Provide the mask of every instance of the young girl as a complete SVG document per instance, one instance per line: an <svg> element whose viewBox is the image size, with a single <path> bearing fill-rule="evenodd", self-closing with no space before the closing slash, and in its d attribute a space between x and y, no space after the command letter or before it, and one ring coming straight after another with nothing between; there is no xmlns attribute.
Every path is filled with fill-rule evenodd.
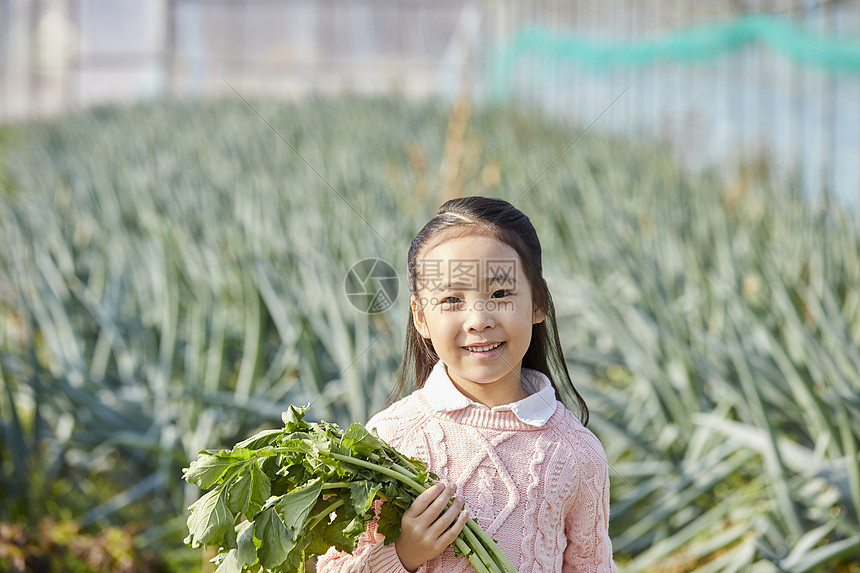
<svg viewBox="0 0 860 573"><path fill-rule="evenodd" d="M557 332L553 302L542 274L541 247L534 227L524 214L503 200L468 196L446 202L413 240L408 255L408 277L412 309L407 328L406 349L396 396L414 380L417 390L374 416L367 425L402 453L424 459L441 483L418 496L403 516L400 539L386 547L372 522L351 555L331 550L317 562L318 572L474 572L467 559L455 557L452 544L471 514L518 568L518 572L616 572L608 531L609 487L607 459L599 441L585 426L589 415L585 402L570 381ZM575 403L582 422L558 398ZM456 493L456 500L448 510L445 506Z"/></svg>

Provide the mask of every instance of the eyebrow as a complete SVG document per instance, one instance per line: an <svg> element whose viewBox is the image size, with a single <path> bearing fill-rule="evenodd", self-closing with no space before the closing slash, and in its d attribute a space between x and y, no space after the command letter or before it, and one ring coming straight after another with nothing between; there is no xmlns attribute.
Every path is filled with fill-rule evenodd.
<svg viewBox="0 0 860 573"><path fill-rule="evenodd" d="M441 285L434 290L439 291L454 290L463 288L470 289L474 288L474 283L463 283L457 282L455 283L446 283ZM507 277L504 275L496 275L486 279L487 286L497 282L505 284L511 284L514 288L517 283L516 279Z"/></svg>
<svg viewBox="0 0 860 573"><path fill-rule="evenodd" d="M473 284L467 283L448 283L437 286L436 291L455 290L461 288L471 288Z"/></svg>
<svg viewBox="0 0 860 573"><path fill-rule="evenodd" d="M516 286L517 282L515 278L506 274L496 274L490 277L486 278L487 284L491 284L495 282L504 283L511 283Z"/></svg>

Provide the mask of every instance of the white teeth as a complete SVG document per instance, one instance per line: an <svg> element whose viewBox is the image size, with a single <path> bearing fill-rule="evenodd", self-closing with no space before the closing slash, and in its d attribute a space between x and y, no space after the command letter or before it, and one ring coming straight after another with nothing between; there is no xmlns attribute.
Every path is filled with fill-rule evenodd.
<svg viewBox="0 0 860 573"><path fill-rule="evenodd" d="M478 347L465 347L469 350L472 351L485 352L493 349L501 345L501 342L495 344L486 346Z"/></svg>

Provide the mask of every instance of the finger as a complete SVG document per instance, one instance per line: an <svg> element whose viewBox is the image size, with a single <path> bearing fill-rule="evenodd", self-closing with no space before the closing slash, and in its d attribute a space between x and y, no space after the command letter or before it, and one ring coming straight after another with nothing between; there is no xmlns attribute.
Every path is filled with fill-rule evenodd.
<svg viewBox="0 0 860 573"><path fill-rule="evenodd" d="M443 483L437 483L420 494L416 498L404 513L404 515L413 516L421 515L430 505L433 502L443 493L446 488Z"/></svg>
<svg viewBox="0 0 860 573"><path fill-rule="evenodd" d="M464 504L464 500L457 498L446 511L439 516L433 523L432 527L437 536L441 535L451 524L455 522L460 514Z"/></svg>
<svg viewBox="0 0 860 573"><path fill-rule="evenodd" d="M429 519L428 525L436 521L440 515L444 512L449 502L453 496L453 490L449 487L445 487L425 510L422 515L425 514Z"/></svg>
<svg viewBox="0 0 860 573"><path fill-rule="evenodd" d="M458 518L439 538L440 543L444 543L446 547L454 542L466 525L469 517L469 513L468 510L464 510L460 514Z"/></svg>

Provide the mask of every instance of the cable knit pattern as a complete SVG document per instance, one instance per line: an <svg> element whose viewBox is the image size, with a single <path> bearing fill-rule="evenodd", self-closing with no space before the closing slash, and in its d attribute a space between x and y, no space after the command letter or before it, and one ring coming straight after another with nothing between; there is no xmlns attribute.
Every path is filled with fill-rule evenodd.
<svg viewBox="0 0 860 573"><path fill-rule="evenodd" d="M609 507L608 465L600 441L560 402L548 423L538 427L521 422L512 411L492 411L472 406L450 412L436 412L421 389L372 417L367 426L376 428L380 436L406 455L419 456L428 461L431 471L456 484L470 512L515 564L519 573L555 572L572 573L616 573L608 531ZM372 522L352 556L332 550L320 558L317 569L320 573L404 573L393 544L385 547ZM449 548L438 557L423 565L419 570L426 573L474 572L467 560L454 557L453 549Z"/></svg>
<svg viewBox="0 0 860 573"><path fill-rule="evenodd" d="M539 479L541 471L541 466L546 455L545 449L545 440L542 434L538 439L533 457L530 464L529 473L529 479L526 497L527 499L527 508L524 515L524 523L534 523L537 519L538 505L543 501L540 495L540 483ZM526 528L524 534L522 547L523 561L530 562L534 560L534 547L536 540L537 528Z"/></svg>

